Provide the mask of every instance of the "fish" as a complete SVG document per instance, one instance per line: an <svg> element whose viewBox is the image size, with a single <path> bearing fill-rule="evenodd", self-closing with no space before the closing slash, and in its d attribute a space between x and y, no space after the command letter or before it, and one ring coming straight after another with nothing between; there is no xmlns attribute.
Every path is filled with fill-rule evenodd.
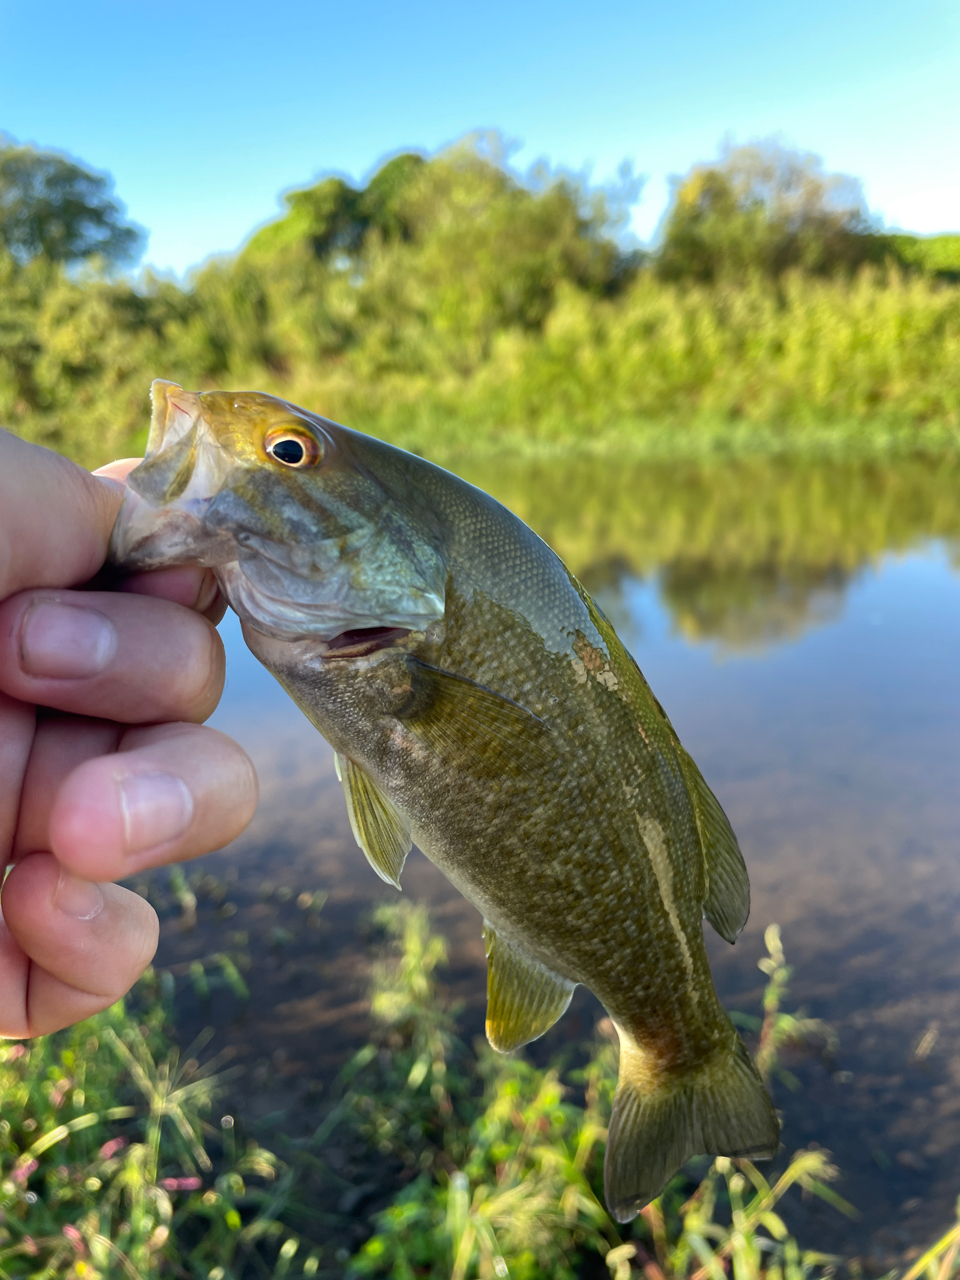
<svg viewBox="0 0 960 1280"><path fill-rule="evenodd" d="M157 379L145 459L132 473L111 541L112 558L130 572L189 562L212 568L252 650L333 747L356 842L382 880L396 887L413 842L481 913L488 970L486 1029L491 1046L507 1054L542 1035L564 1014L578 983L595 993L619 1033L619 1072L605 1152L604 1187L608 1209L620 1223L633 1218L693 1154L770 1158L779 1148L779 1122L753 1061L716 995L704 944L702 919L732 944L749 914L749 884L744 860L728 819L609 620L562 561L528 526L490 496L428 461L266 393L188 390Z"/></svg>

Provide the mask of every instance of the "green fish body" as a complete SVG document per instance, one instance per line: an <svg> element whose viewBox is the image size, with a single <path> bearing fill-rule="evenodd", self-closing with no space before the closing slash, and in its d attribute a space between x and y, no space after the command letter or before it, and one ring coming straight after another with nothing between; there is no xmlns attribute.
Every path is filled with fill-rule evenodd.
<svg viewBox="0 0 960 1280"><path fill-rule="evenodd" d="M727 819L613 627L556 555L524 524L492 498L424 460L261 393L187 393L169 383L154 383L154 420L145 461L129 478L130 492L114 533L114 557L131 568L193 561L214 566L250 647L333 746L355 837L379 876L396 886L413 841L483 915L488 964L487 1034L493 1047L507 1052L543 1034L565 1010L577 983L588 985L606 1008L620 1035L620 1074L607 1145L604 1186L610 1211L622 1222L633 1218L689 1156L703 1152L761 1158L777 1151L779 1126L754 1065L714 991L702 935L703 916L732 943L748 916L749 890L744 862Z"/></svg>

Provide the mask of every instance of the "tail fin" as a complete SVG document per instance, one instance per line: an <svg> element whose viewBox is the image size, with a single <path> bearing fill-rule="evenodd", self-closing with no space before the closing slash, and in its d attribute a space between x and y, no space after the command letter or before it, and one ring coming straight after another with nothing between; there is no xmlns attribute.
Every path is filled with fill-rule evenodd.
<svg viewBox="0 0 960 1280"><path fill-rule="evenodd" d="M616 1221L627 1222L661 1192L669 1178L693 1155L705 1153L767 1159L776 1153L779 1142L779 1123L757 1071L739 1036L704 1064L683 1074L652 1079L648 1060L626 1031L618 1027L621 1041L620 1074L609 1129L604 1171L606 1204Z"/></svg>

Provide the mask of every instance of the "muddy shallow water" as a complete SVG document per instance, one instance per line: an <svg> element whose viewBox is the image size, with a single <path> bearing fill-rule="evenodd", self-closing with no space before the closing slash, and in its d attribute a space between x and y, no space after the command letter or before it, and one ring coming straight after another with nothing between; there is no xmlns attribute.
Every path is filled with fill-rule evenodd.
<svg viewBox="0 0 960 1280"><path fill-rule="evenodd" d="M803 1088L776 1087L787 1152L814 1141L832 1151L844 1175L838 1189L862 1211L855 1225L819 1205L799 1210L803 1245L854 1253L877 1266L950 1222L960 1185L960 578L954 565L960 530L960 465L908 460L887 466L760 463L699 468L623 468L601 463L466 471L522 514L565 556L611 617L734 823L750 870L754 898L750 922L733 949L706 930L717 986L727 1007L755 1013L762 984L763 929L778 921L794 976L788 1004L828 1021L840 1035L836 1057L792 1064ZM337 1069L366 1038L367 908L390 895L354 845L328 747L243 646L234 620L221 625L228 652L228 691L212 722L244 742L261 772L263 799L252 827L231 848L186 869L198 895L197 924L185 930L164 873L151 886L165 919L159 962L180 976L186 1030L211 1020L247 1069L237 1089L253 1114L323 1095ZM482 1028L485 980L479 916L416 852L404 871L404 892L431 905L435 924L450 942L447 986L463 1002L466 1033ZM244 1009L225 988L215 988L208 1006L191 994L189 963L229 949L250 954L250 1002ZM552 1038L589 1035L599 1006L581 989Z"/></svg>

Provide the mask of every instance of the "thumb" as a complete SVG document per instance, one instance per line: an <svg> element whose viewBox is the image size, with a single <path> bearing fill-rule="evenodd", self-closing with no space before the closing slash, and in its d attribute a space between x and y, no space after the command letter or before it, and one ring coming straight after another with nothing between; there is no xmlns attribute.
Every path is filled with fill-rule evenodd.
<svg viewBox="0 0 960 1280"><path fill-rule="evenodd" d="M96 478L66 458L0 430L0 600L24 588L76 586L90 579L105 562L110 533L122 500L122 486L114 480Z"/></svg>

